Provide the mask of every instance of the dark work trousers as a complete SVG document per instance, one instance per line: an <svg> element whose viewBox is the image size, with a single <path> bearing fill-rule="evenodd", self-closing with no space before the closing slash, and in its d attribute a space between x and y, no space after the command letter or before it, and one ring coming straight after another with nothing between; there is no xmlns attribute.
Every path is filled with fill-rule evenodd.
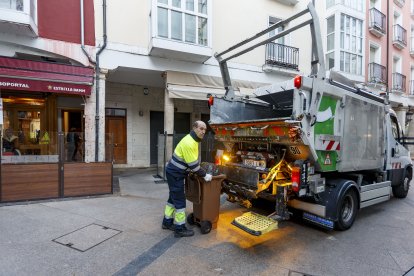
<svg viewBox="0 0 414 276"><path fill-rule="evenodd" d="M176 210L186 208L186 201L184 187L184 181L185 177L184 176L180 177L175 177L170 174L166 171L167 182L168 180L169 192L169 197L167 202L173 205L175 205L174 206Z"/></svg>

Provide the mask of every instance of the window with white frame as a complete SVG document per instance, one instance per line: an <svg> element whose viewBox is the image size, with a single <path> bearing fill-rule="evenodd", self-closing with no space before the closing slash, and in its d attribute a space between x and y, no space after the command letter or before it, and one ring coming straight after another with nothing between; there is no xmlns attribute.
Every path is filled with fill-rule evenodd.
<svg viewBox="0 0 414 276"><path fill-rule="evenodd" d="M363 53L362 44L363 46L362 29L363 21L345 14L341 14L340 27L340 70L344 72L360 75L362 74Z"/></svg>
<svg viewBox="0 0 414 276"><path fill-rule="evenodd" d="M365 11L364 10L364 1L360 0L326 0L326 8L329 8L337 4L343 5L361 12Z"/></svg>
<svg viewBox="0 0 414 276"><path fill-rule="evenodd" d="M183 42L206 46L208 45L208 33L207 24L208 20L207 7L208 0L157 0L157 31L158 37L166 38Z"/></svg>
<svg viewBox="0 0 414 276"><path fill-rule="evenodd" d="M327 62L328 70L334 68L335 64L334 60L335 48L335 16L332 16L327 19L327 51L326 58Z"/></svg>
<svg viewBox="0 0 414 276"><path fill-rule="evenodd" d="M23 0L0 0L0 8L10 9L18 11L23 11Z"/></svg>

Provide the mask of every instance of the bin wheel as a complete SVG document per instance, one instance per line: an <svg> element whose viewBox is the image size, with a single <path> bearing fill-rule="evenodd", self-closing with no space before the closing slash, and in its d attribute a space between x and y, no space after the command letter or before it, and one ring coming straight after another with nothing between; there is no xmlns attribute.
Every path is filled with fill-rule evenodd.
<svg viewBox="0 0 414 276"><path fill-rule="evenodd" d="M195 214L191 213L187 216L187 223L190 225L195 225L195 220L194 215Z"/></svg>
<svg viewBox="0 0 414 276"><path fill-rule="evenodd" d="M209 221L201 221L200 224L200 229L202 234L206 234L210 232L212 228L212 223Z"/></svg>

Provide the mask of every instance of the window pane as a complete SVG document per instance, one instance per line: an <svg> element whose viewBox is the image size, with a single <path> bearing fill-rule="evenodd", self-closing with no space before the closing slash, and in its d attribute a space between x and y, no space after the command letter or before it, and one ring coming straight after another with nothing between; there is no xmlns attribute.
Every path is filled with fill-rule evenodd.
<svg viewBox="0 0 414 276"><path fill-rule="evenodd" d="M342 50L340 53L340 71L344 71L344 53Z"/></svg>
<svg viewBox="0 0 414 276"><path fill-rule="evenodd" d="M186 10L193 11L194 11L194 0L186 0Z"/></svg>
<svg viewBox="0 0 414 276"><path fill-rule="evenodd" d="M334 34L330 34L329 36L328 34L327 41L327 51L333 50L335 46L334 43L334 36L335 38Z"/></svg>
<svg viewBox="0 0 414 276"><path fill-rule="evenodd" d="M344 34L342 31L340 34L340 46L343 50L344 46Z"/></svg>
<svg viewBox="0 0 414 276"><path fill-rule="evenodd" d="M362 56L358 56L358 59L357 72L358 75L362 75Z"/></svg>
<svg viewBox="0 0 414 276"><path fill-rule="evenodd" d="M168 0L158 0L158 3L160 3L168 5Z"/></svg>
<svg viewBox="0 0 414 276"><path fill-rule="evenodd" d="M327 19L327 34L329 34L333 32L334 32L335 28L335 17L333 16Z"/></svg>
<svg viewBox="0 0 414 276"><path fill-rule="evenodd" d="M343 31L344 31L345 27L345 17L342 13L341 15L341 19L340 30Z"/></svg>
<svg viewBox="0 0 414 276"><path fill-rule="evenodd" d="M188 42L192 43L196 43L196 17L192 15L186 14L185 17L185 41Z"/></svg>
<svg viewBox="0 0 414 276"><path fill-rule="evenodd" d="M178 40L182 40L182 14L181 12L171 11L171 38L174 39Z"/></svg>
<svg viewBox="0 0 414 276"><path fill-rule="evenodd" d="M352 74L356 74L357 72L356 67L357 69L357 61L356 57L358 56L354 55L351 54L350 57L351 55L351 66L350 70Z"/></svg>
<svg viewBox="0 0 414 276"><path fill-rule="evenodd" d="M173 7L181 8L181 0L172 0L172 3Z"/></svg>
<svg viewBox="0 0 414 276"><path fill-rule="evenodd" d="M201 45L208 45L207 42L207 20L208 19L199 17L198 20L198 43Z"/></svg>
<svg viewBox="0 0 414 276"><path fill-rule="evenodd" d="M345 70L343 71L347 72L350 72L350 55L349 53L345 53Z"/></svg>
<svg viewBox="0 0 414 276"><path fill-rule="evenodd" d="M158 6L158 36L161 37L168 37L168 10L163 8L159 8Z"/></svg>
<svg viewBox="0 0 414 276"><path fill-rule="evenodd" d="M326 55L326 57L328 66L328 70L334 68L334 52L332 52Z"/></svg>
<svg viewBox="0 0 414 276"><path fill-rule="evenodd" d="M198 0L198 12L200 13L207 14L207 0Z"/></svg>

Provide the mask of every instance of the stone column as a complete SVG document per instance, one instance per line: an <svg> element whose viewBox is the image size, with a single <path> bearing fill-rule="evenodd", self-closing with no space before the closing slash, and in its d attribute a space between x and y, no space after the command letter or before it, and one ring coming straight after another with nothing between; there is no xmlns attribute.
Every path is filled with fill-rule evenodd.
<svg viewBox="0 0 414 276"><path fill-rule="evenodd" d="M172 135L174 131L174 101L173 99L169 97L169 94L167 89L165 89L164 100L164 131L171 135L167 136L166 149L166 161L170 160L171 157L173 152L173 137Z"/></svg>
<svg viewBox="0 0 414 276"><path fill-rule="evenodd" d="M96 110L97 96L96 85L94 85L92 89L92 93L86 100L84 113L85 121L85 162L95 162L95 151L96 123ZM98 124L99 128L98 139L98 161L105 161L105 100L106 78L107 70L102 69L99 78L99 114L98 116L99 120Z"/></svg>

